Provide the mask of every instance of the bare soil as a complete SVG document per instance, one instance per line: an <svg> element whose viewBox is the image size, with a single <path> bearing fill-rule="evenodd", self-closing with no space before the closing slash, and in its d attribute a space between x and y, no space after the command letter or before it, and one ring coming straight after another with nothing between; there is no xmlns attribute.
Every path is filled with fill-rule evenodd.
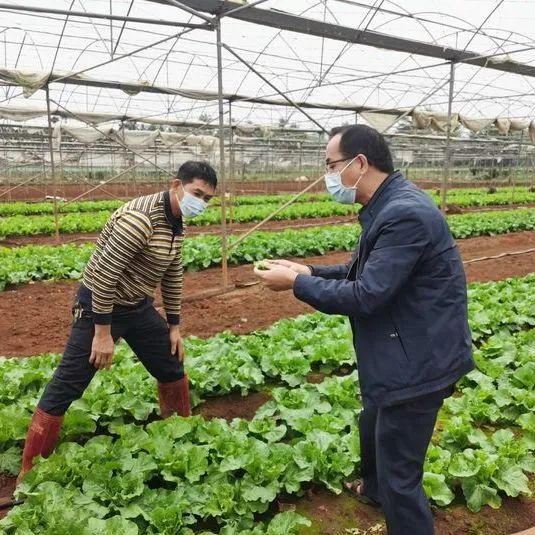
<svg viewBox="0 0 535 535"><path fill-rule="evenodd" d="M382 514L375 508L362 504L352 497L344 493L338 496L324 489L317 488L310 491L301 499L279 500L280 510L294 510L312 520L313 526L303 529L301 533L308 535L344 535L351 532L361 535L387 535ZM487 506L478 513L472 513L464 506L460 504L434 509L436 535L509 535L535 526L535 500L531 498L521 498L515 499L504 497L501 509L495 510Z"/></svg>
<svg viewBox="0 0 535 535"><path fill-rule="evenodd" d="M231 283L242 285L252 284L221 295L192 300L195 295L208 290L216 290L221 284L221 270L217 268L185 274L185 301L183 305L182 326L183 334L207 337L226 329L239 333L246 333L265 328L279 319L313 311L310 307L294 298L291 292L274 293L259 285L250 265L230 267L229 276ZM39 282L0 292L0 355L13 356L27 356L47 352L61 352L68 336L71 320L70 311L78 283L74 282ZM464 260L497 255L501 253L520 251L535 247L535 231L485 237L471 238L458 241ZM465 266L468 281L488 281L523 275L535 271L535 254L531 253L472 263ZM301 260L305 263L344 263L349 259L349 253L341 252ZM159 307L160 300L157 294L156 303Z"/></svg>
<svg viewBox="0 0 535 535"><path fill-rule="evenodd" d="M160 191L167 185L165 181L151 183L130 181L121 183L109 183L85 195L83 199L90 200L115 199L127 199ZM309 182L301 182L280 179L282 180L244 181L235 181L233 191L237 194L245 194L249 195L300 192L307 186ZM44 200L46 195L54 195L54 184L40 184L22 186L2 196L3 201L14 200L35 201ZM93 183L59 184L56 190L56 195L69 200L94 188L98 184ZM493 186L499 188L509 185L491 182L471 181L451 181L448 188L473 188L477 187L486 188ZM435 189L440 188L440 181L434 180L414 180L416 184L425 189ZM11 179L9 187L7 179L0 177L0 195L25 179ZM325 190L324 184L321 180L310 192L321 192ZM529 182L523 183L519 182L516 186L528 186L533 184ZM227 188L231 188L229 182Z"/></svg>

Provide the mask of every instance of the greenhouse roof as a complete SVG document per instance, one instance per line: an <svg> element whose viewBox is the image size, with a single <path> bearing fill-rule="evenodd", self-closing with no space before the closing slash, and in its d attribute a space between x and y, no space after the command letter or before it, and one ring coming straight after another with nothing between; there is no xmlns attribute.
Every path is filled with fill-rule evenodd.
<svg viewBox="0 0 535 535"><path fill-rule="evenodd" d="M447 113L451 61L456 62L452 106L455 113L474 120L487 118L530 119L535 118L535 42L533 18L514 1L456 0L447 3L449 14L438 0L409 0L400 5L391 1L316 0L259 0L243 4L211 0L114 0L58 0L50 10L35 0L1 3L0 67L10 72L54 73L48 81L51 101L60 109L178 122L198 121L214 125L218 114L218 68L215 33L213 14L221 15L223 97L232 104L232 121L237 124L291 125L298 128L330 127L355 121L355 111L379 111L395 115L417 108L436 116ZM0 106L44 108L44 93L38 91L29 95L5 79ZM291 102L299 103L308 116L291 106Z"/></svg>

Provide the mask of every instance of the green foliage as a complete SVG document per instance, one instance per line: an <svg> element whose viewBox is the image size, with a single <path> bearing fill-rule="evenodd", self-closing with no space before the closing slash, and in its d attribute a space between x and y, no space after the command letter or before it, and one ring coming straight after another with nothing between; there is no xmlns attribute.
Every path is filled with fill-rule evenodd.
<svg viewBox="0 0 535 535"><path fill-rule="evenodd" d="M217 522L219 535L242 534L265 535L291 534L309 521L289 512L264 520L281 492L300 496L312 485L322 485L336 494L342 491L342 482L358 473L360 458L357 416L361 406L356 372L340 377L327 377L319 385L305 382L310 370L328 372L351 366L354 359L348 325L342 317L315 314L280 321L265 331L239 336L226 332L209 339L188 338L186 366L191 380L194 406L204 397L235 391L247 392L278 383L271 391L271 399L262 405L250 421L175 417L151 423L157 408L154 382L123 344L118 349L112 373L98 373L83 398L72 406L66 419L60 446L48 459L40 459L19 488L18 495L27 497L24 505L14 508L0 524L5 533L132 533L193 535L200 524ZM470 323L474 332L480 333L475 350L476 369L459 382L456 394L445 402L425 465L424 487L431 500L443 507L462 494L470 510L477 511L485 505L499 507L502 495L513 496L530 493L527 474L535 472L535 402L533 395L535 352L535 310L531 306L535 275L497 283L475 284L470 287ZM0 470L17 473L21 443L32 409L60 356L52 355L29 359L5 359L0 362ZM484 316L474 313L499 307L500 313Z"/></svg>
<svg viewBox="0 0 535 535"><path fill-rule="evenodd" d="M354 248L358 239L360 227L353 225L343 225L296 230L288 229L276 233L266 232L255 232L236 247L230 250L229 259L230 264L244 264L267 258L294 257L304 257L314 255L322 255L330 251L348 251ZM28 246L13 248L0 248L0 291L9 285L14 285L36 280L80 279L85 265L94 247L92 244L78 245L46 246ZM497 234L535 229L535 209L526 209L495 213L469 214L449 217L448 222L455 238ZM215 236L198 236L187 239L184 243L183 262L186 269L196 271L221 264L221 239ZM237 238L231 236L230 243Z"/></svg>
<svg viewBox="0 0 535 535"><path fill-rule="evenodd" d="M46 202L8 202L0 203L0 216L4 217L22 215L26 216L52 214L54 213L54 203L50 201ZM63 214L72 213L95 212L115 210L124 204L124 201L116 200L104 200L100 201L83 201L66 204L58 203L58 211Z"/></svg>
<svg viewBox="0 0 535 535"><path fill-rule="evenodd" d="M489 194L486 188L462 188L449 190L447 196L448 201L461 207L504 205L513 202L519 204L535 202L535 192L530 192L528 187L505 187L500 189L494 194ZM54 204L50 201L45 202L0 202L0 217L4 217L20 215L49 215L54 213ZM79 201L66 204L62 202L58 203L58 210L61 214L91 212L112 211L123 205L125 201L117 200L102 200L98 201ZM271 209L292 199L295 194L275 194L273 195L240 195L232 197L231 204L240 207L247 206L260 207L269 204ZM304 203L308 204L326 202L332 205L332 197L327 193L313 193L300 196L294 203ZM210 206L216 207L220 205L220 198L215 198L210 202ZM438 204L440 200L440 196L434 192L427 191Z"/></svg>
<svg viewBox="0 0 535 535"><path fill-rule="evenodd" d="M0 203L0 236L7 237L51 234L55 233L55 221L53 215L53 203ZM122 201L86 201L60 206L60 215L59 219L60 233L66 234L84 232L100 232L113 211L122 205ZM273 217L274 220L294 220L304 218L319 218L356 214L356 207L335 203L328 194L310 194L305 195ZM448 202L464 207L499 205L506 205L512 202L521 203L535 202L535 193L530 192L524 187L513 192L507 189L491 195L482 190L454 190L448 193ZM238 197L233 201L236 205L232 214L232 220L237 223L258 222L268 216L293 196L287 195L274 196ZM221 213L216 204L198 217L188 220L188 225L195 226L215 225L221 223ZM440 201L438 194L430 194L438 205Z"/></svg>

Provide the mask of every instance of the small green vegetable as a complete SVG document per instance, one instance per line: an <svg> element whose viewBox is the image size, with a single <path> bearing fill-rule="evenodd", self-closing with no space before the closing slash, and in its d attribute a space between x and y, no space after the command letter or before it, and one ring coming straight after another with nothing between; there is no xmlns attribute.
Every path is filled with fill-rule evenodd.
<svg viewBox="0 0 535 535"><path fill-rule="evenodd" d="M268 270L270 269L268 265L264 262L266 261L258 261L254 263L255 268L261 270Z"/></svg>

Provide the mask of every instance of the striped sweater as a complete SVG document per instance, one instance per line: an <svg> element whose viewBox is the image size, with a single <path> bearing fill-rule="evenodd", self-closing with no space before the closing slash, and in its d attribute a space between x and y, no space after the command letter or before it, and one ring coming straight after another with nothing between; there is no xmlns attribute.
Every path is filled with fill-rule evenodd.
<svg viewBox="0 0 535 535"><path fill-rule="evenodd" d="M180 319L181 299L183 282L182 246L184 238L182 220L174 216L171 211L169 191L137 198L127 203L112 214L100 235L93 253L85 269L83 276L83 285L92 292L92 308L95 324L110 324L114 305L135 306L154 294L156 287L160 282L165 311L169 324L178 324Z"/></svg>

